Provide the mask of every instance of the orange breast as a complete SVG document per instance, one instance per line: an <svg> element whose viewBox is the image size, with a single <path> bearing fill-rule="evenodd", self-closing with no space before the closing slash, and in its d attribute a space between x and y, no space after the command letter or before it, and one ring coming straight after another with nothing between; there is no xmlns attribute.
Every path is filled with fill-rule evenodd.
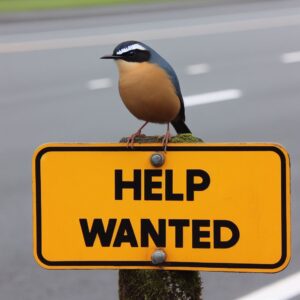
<svg viewBox="0 0 300 300"><path fill-rule="evenodd" d="M180 101L178 97L167 73L156 65L144 62L145 63L129 63L122 61L118 63L120 73L119 88L121 98L128 109L133 115L139 119L151 122L160 123L165 123L174 120L178 114L180 109Z"/></svg>

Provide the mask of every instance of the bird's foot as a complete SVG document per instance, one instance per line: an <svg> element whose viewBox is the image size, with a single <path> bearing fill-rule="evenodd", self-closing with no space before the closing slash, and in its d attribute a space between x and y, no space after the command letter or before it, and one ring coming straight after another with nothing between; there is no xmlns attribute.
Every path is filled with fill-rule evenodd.
<svg viewBox="0 0 300 300"><path fill-rule="evenodd" d="M138 130L138 131L127 138L127 147L129 147L133 148L134 142L135 142L135 138L140 137L145 135L141 133L141 130Z"/></svg>
<svg viewBox="0 0 300 300"><path fill-rule="evenodd" d="M162 137L162 144L164 148L164 152L166 152L168 143L170 140L172 136L171 136L169 128L169 124L168 122L166 134L163 136Z"/></svg>
<svg viewBox="0 0 300 300"><path fill-rule="evenodd" d="M137 132L133 134L129 137L127 139L127 147L131 146L129 147L133 148L133 145L136 137L143 136L145 136L141 134L142 130L148 123L147 120L138 130Z"/></svg>

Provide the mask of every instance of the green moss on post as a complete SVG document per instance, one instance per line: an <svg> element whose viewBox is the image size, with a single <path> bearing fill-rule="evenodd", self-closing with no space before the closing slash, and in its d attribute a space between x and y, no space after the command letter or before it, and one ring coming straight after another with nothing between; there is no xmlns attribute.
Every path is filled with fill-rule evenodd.
<svg viewBox="0 0 300 300"><path fill-rule="evenodd" d="M181 134L175 136L171 138L170 143L199 143L203 142L200 138L196 137L189 133ZM143 135L135 138L135 143L139 144L140 143L158 143L162 142L163 138L163 136L147 136ZM122 143L126 143L127 141L127 137L123 137L120 141Z"/></svg>
<svg viewBox="0 0 300 300"><path fill-rule="evenodd" d="M119 270L119 299L124 300L202 300L201 294L202 286L199 272L195 271L175 271L153 270ZM182 134L174 137L173 136L170 142L175 143L200 143L204 141L190 134ZM154 143L162 141L162 137L156 136L142 136L135 139L135 143ZM122 138L120 142L127 142L127 138Z"/></svg>
<svg viewBox="0 0 300 300"><path fill-rule="evenodd" d="M170 142L175 143L199 143L203 142L203 140L197 137L194 137L192 134L188 133L184 133L186 134L180 134L176 136L172 137Z"/></svg>

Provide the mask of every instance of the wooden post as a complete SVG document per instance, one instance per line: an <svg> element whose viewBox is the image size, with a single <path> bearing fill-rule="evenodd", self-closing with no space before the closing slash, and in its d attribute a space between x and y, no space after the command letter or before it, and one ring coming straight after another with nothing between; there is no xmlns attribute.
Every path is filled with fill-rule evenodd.
<svg viewBox="0 0 300 300"><path fill-rule="evenodd" d="M172 300L186 299L195 300L200 300L202 299L201 295L202 287L200 275L198 271L176 271L154 270L119 270L119 299L122 300ZM200 139L195 137L190 134L183 134L175 136L171 140L172 143L199 143L204 142ZM135 143L150 143L161 142L162 138L155 136L142 136L135 139ZM126 142L128 138L122 138L120 142Z"/></svg>

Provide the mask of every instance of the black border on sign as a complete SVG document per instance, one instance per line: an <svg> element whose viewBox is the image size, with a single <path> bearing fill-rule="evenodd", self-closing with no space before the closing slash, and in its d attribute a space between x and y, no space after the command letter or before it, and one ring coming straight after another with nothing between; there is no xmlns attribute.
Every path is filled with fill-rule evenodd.
<svg viewBox="0 0 300 300"><path fill-rule="evenodd" d="M42 149L37 153L35 161L36 191L36 239L37 255L40 261L47 266L52 267L92 267L100 266L123 267L146 267L153 266L152 262L142 261L50 261L45 258L42 253L42 222L41 218L42 214L41 191L41 159L44 154L48 152L82 152L97 152L108 151L121 152L125 151L129 152L133 151L160 151L163 149L158 146L136 146L132 149L124 146L66 146L48 146ZM204 146L168 146L168 151L226 151L272 151L279 155L281 162L281 250L282 255L278 262L271 264L235 263L229 263L175 262L166 262L160 265L162 267L180 267L203 268L209 268L213 271L215 269L262 269L269 270L276 269L283 265L287 258L287 225L286 172L286 161L284 153L280 149L275 146L237 146Z"/></svg>

